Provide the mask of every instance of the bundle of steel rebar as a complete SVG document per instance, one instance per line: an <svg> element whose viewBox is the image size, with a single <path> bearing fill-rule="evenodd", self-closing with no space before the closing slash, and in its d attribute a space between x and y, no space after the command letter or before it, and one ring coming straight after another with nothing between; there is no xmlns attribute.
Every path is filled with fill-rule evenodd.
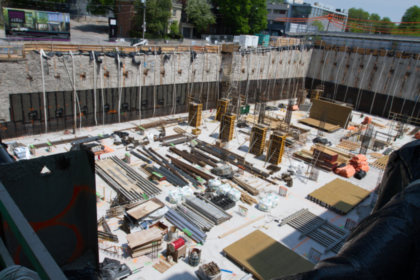
<svg viewBox="0 0 420 280"><path fill-rule="evenodd" d="M169 155L167 156L171 159L172 163L185 171L189 171L206 180L214 179L214 176L211 175L194 167L189 164L175 158Z"/></svg>
<svg viewBox="0 0 420 280"><path fill-rule="evenodd" d="M199 243L205 244L204 243L207 237L207 235L195 225L183 217L173 209L169 208L165 215L166 219L167 219L175 226L180 230L186 232L187 235L194 240Z"/></svg>
<svg viewBox="0 0 420 280"><path fill-rule="evenodd" d="M169 150L174 153L186 160L192 163L194 163L200 165L201 167L205 167L206 163L205 162L198 159L193 155L188 153L189 152L179 150L175 147L170 147Z"/></svg>
<svg viewBox="0 0 420 280"><path fill-rule="evenodd" d="M185 204L189 206L197 211L212 221L217 225L226 221L230 219L232 215L230 215L210 202L210 201L191 196L185 199Z"/></svg>
<svg viewBox="0 0 420 280"><path fill-rule="evenodd" d="M176 211L182 216L197 226L202 230L205 231L209 231L215 224L210 220L186 204L182 204L177 206Z"/></svg>
<svg viewBox="0 0 420 280"><path fill-rule="evenodd" d="M95 170L98 175L115 191L120 195L126 199L127 201L140 200L144 199L139 193L131 192L133 191L128 191L125 189L116 181L110 176L108 175L106 171L102 169L99 165L95 165Z"/></svg>
<svg viewBox="0 0 420 280"><path fill-rule="evenodd" d="M129 176L132 180L136 181L136 185L141 189L147 194L149 198L154 196L160 193L161 191L157 186L150 181L143 177L137 172L133 169L127 164L115 156L114 156L110 158L123 169L127 172L128 178Z"/></svg>

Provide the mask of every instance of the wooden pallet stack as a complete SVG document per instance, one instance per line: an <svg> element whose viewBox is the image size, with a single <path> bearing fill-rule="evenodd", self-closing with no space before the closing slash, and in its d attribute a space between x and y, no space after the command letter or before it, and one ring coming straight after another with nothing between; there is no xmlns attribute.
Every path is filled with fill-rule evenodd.
<svg viewBox="0 0 420 280"><path fill-rule="evenodd" d="M257 156L260 156L264 151L266 139L267 129L268 127L264 125L255 125L252 129L250 143L250 153L251 153Z"/></svg>
<svg viewBox="0 0 420 280"><path fill-rule="evenodd" d="M283 135L279 133L272 133L270 137L270 142L268 151L267 156L267 161L272 164L277 165L281 163L282 158L286 141L286 135Z"/></svg>
<svg viewBox="0 0 420 280"><path fill-rule="evenodd" d="M202 115L202 104L197 103L193 102L190 102L189 105L189 111L188 120L188 124L193 127L198 127L201 125Z"/></svg>
<svg viewBox="0 0 420 280"><path fill-rule="evenodd" d="M218 100L216 116L216 120L219 121L221 121L224 114L226 114L229 104L230 100L225 98L223 98Z"/></svg>
<svg viewBox="0 0 420 280"><path fill-rule="evenodd" d="M234 130L236 115L234 114L224 114L220 124L219 140L220 139L225 142L231 141L233 138Z"/></svg>
<svg viewBox="0 0 420 280"><path fill-rule="evenodd" d="M327 149L325 149L321 147L316 147L313 151L313 157L318 159L317 165L320 166L324 167L329 170L333 169L337 166L338 154L331 151Z"/></svg>

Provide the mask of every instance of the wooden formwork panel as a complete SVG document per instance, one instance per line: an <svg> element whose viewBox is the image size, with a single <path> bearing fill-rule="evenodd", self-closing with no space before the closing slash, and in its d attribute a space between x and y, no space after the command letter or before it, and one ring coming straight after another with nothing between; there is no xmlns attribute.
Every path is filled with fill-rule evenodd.
<svg viewBox="0 0 420 280"><path fill-rule="evenodd" d="M202 113L202 104L195 103L191 102L189 105L189 109L188 124L193 127L198 127L201 125Z"/></svg>
<svg viewBox="0 0 420 280"><path fill-rule="evenodd" d="M221 139L223 141L231 141L233 138L236 115L232 114L230 115L223 115L223 117L220 126L219 139Z"/></svg>
<svg viewBox="0 0 420 280"><path fill-rule="evenodd" d="M308 195L308 199L313 201L342 215L346 214L352 210L352 209L369 196L370 192L351 183L347 181L337 178L318 189L314 191Z"/></svg>
<svg viewBox="0 0 420 280"><path fill-rule="evenodd" d="M246 270L253 274L254 277L260 280L270 279L290 275L307 271L312 269L315 265L310 262L264 233L258 230L257 230L223 249L223 251L227 256Z"/></svg>
<svg viewBox="0 0 420 280"><path fill-rule="evenodd" d="M250 140L250 151L251 153L256 155L257 156L261 155L264 151L265 145L265 141L266 137L267 127L259 125L257 125L252 128L252 136Z"/></svg>
<svg viewBox="0 0 420 280"><path fill-rule="evenodd" d="M319 120L318 120L311 118L307 118L299 120L299 122L307 125L313 127L318 128L327 132L332 132L336 131L340 129L340 126L325 122L323 123Z"/></svg>
<svg viewBox="0 0 420 280"><path fill-rule="evenodd" d="M273 164L277 165L281 163L285 145L286 139L286 135L282 135L272 134L270 137L270 141L269 148L267 154L267 160L272 164Z"/></svg>
<svg viewBox="0 0 420 280"><path fill-rule="evenodd" d="M352 112L352 108L334 103L322 100L317 100L312 100L312 105L309 116L310 118L322 121L335 125L337 125L343 128L347 128L348 123Z"/></svg>

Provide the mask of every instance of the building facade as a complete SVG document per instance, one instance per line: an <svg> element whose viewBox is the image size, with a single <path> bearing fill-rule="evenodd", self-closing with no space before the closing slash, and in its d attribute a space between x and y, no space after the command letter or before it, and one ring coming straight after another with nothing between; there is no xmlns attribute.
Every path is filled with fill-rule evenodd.
<svg viewBox="0 0 420 280"><path fill-rule="evenodd" d="M301 1L294 0L278 2L273 2L273 0L267 0L268 18L268 32L272 35L282 35L286 33L298 33L322 31L337 32L344 32L348 17L348 12L341 9L336 9L333 7L316 2L312 4Z"/></svg>

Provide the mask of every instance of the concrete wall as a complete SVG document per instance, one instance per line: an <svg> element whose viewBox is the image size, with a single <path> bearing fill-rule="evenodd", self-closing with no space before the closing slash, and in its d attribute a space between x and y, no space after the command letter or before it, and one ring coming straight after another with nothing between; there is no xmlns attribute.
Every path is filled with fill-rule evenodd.
<svg viewBox="0 0 420 280"><path fill-rule="evenodd" d="M40 55L33 52L28 54L25 60L17 62L2 62L0 69L0 120L10 121L9 94L38 93L43 93L43 82L46 92L72 91L74 85L77 91L107 88L123 88L161 85L206 83L220 81L282 79L292 77L304 77L308 68L312 50L290 50L288 51L277 51L262 53L231 54L211 53L197 53L195 57L188 52L184 53L153 55L144 55L135 57L136 65L131 57L120 57L120 66L118 66L118 58L103 56L101 64L96 63L87 55L74 55L73 59L69 54L61 57L54 56L49 59L43 59L44 78L42 75ZM73 64L75 79L73 84Z"/></svg>
<svg viewBox="0 0 420 280"><path fill-rule="evenodd" d="M395 56L377 56L370 54L360 54L353 52L344 52L333 50L314 49L310 65L307 76L309 78L360 89L401 98L413 101L417 99L420 93L420 64L419 59L412 58L399 58Z"/></svg>

